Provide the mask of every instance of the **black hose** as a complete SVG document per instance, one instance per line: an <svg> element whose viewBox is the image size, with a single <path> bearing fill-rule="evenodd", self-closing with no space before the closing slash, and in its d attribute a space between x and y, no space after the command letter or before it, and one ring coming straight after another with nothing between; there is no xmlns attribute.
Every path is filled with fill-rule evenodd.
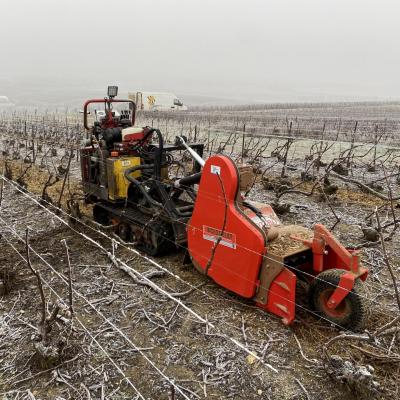
<svg viewBox="0 0 400 400"><path fill-rule="evenodd" d="M244 207L248 208L256 214L260 219L263 218L263 215L260 209L259 209L250 203L246 202L248 201L243 201L242 203Z"/></svg>
<svg viewBox="0 0 400 400"><path fill-rule="evenodd" d="M178 182L180 186L183 185L189 185L198 184L200 181L202 174L203 173L199 172L194 174L181 178Z"/></svg>
<svg viewBox="0 0 400 400"><path fill-rule="evenodd" d="M150 170L154 168L154 164L146 164L142 165L138 165L125 170L124 175L128 181L135 185L140 191L143 195L146 200L152 205L159 208L164 208L164 205L153 199L148 193L143 186L142 183L130 175L134 172L141 170ZM187 212L187 210L192 208L192 206L185 206L181 207L176 207L171 210L180 217L190 217L192 212Z"/></svg>
<svg viewBox="0 0 400 400"><path fill-rule="evenodd" d="M134 151L138 149L138 148L142 146L149 137L154 131L156 130L152 128L142 137L144 138L140 139L138 143L133 146L131 150Z"/></svg>
<svg viewBox="0 0 400 400"><path fill-rule="evenodd" d="M164 145L163 137L159 129L154 130L158 137L159 143L159 145L156 151L154 159L154 171L155 179L159 181L161 174L161 166L163 150L163 143Z"/></svg>
<svg viewBox="0 0 400 400"><path fill-rule="evenodd" d="M132 179L135 179L131 177L130 178L130 174L139 170L149 169L153 169L154 168L154 164L140 164L126 169L124 172L125 177L128 181L132 182L131 178Z"/></svg>
<svg viewBox="0 0 400 400"><path fill-rule="evenodd" d="M139 165L132 167L129 168L125 170L124 175L127 180L133 184L138 188L149 203L157 207L163 207L162 204L156 201L150 196L149 195L142 185L140 181L129 175L135 172L141 170L149 170L154 169L154 164L142 164L144 165Z"/></svg>

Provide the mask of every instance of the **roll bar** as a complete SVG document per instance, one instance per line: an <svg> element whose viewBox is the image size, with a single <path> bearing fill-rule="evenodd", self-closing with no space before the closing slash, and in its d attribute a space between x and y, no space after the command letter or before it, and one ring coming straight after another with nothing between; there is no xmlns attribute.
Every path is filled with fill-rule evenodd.
<svg viewBox="0 0 400 400"><path fill-rule="evenodd" d="M132 126L134 126L135 120L136 109L136 105L134 101L127 99L126 100L122 99L106 98L108 97L101 99L93 99L87 100L84 104L84 110L83 108L84 116L84 125L85 129L89 130L90 128L88 125L87 117L88 113L87 110L89 105L93 103L103 103L108 105L109 106L113 103L128 103L132 104L132 109L131 118Z"/></svg>

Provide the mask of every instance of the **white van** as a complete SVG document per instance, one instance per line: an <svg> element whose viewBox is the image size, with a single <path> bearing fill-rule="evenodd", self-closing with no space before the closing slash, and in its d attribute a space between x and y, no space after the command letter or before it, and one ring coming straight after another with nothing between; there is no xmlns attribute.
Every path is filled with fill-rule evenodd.
<svg viewBox="0 0 400 400"><path fill-rule="evenodd" d="M128 92L128 98L136 103L136 110L159 111L184 111L188 109L177 96L173 93L151 92L146 92L139 91L135 92Z"/></svg>

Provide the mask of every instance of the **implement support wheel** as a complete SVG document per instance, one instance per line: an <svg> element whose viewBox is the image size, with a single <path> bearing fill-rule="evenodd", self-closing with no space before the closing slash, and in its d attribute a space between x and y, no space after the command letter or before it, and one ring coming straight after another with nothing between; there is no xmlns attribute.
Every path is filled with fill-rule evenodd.
<svg viewBox="0 0 400 400"><path fill-rule="evenodd" d="M318 275L311 284L309 290L309 301L311 306L321 317L330 321L335 324L347 329L356 330L362 327L364 321L366 310L363 283L357 279L353 288L343 300L336 308L328 308L328 301L338 285L341 277L347 271L340 269L332 269L323 272Z"/></svg>

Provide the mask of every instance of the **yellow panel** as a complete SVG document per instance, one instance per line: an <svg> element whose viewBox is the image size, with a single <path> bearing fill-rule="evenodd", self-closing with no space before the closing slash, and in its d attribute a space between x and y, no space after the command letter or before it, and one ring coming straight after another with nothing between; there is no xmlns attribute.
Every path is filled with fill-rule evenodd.
<svg viewBox="0 0 400 400"><path fill-rule="evenodd" d="M130 182L125 178L124 174L127 169L140 164L140 157L130 157L126 157L114 158L108 158L107 161L108 166L107 170L108 178L108 184L109 198L112 200L125 199L127 196L127 190ZM132 172L131 176L136 178L141 175L140 171L137 171L133 173Z"/></svg>

